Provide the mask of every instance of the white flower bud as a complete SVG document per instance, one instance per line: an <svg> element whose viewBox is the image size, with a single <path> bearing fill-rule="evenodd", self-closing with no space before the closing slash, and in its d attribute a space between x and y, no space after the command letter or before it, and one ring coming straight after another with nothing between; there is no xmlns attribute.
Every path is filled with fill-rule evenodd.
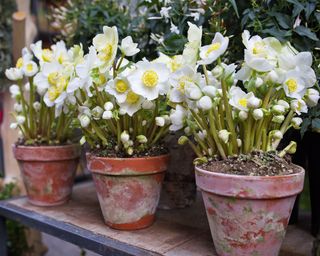
<svg viewBox="0 0 320 256"><path fill-rule="evenodd" d="M265 80L268 81L269 81L273 83L278 83L279 79L279 77L277 73L273 70L272 70L266 75Z"/></svg>
<svg viewBox="0 0 320 256"><path fill-rule="evenodd" d="M121 115L125 115L126 114L126 110L122 108L120 108L119 113Z"/></svg>
<svg viewBox="0 0 320 256"><path fill-rule="evenodd" d="M15 84L14 84L9 87L10 94L11 92L11 97L14 98L20 95L21 94L20 91L19 86Z"/></svg>
<svg viewBox="0 0 320 256"><path fill-rule="evenodd" d="M263 79L259 77L257 77L255 81L255 87L258 88L262 85L263 85Z"/></svg>
<svg viewBox="0 0 320 256"><path fill-rule="evenodd" d="M132 147L129 147L127 150L128 155L132 155L133 153L134 152Z"/></svg>
<svg viewBox="0 0 320 256"><path fill-rule="evenodd" d="M241 139L237 139L237 143L238 147L241 147L242 145L242 140Z"/></svg>
<svg viewBox="0 0 320 256"><path fill-rule="evenodd" d="M298 117L294 117L293 119L292 117L291 123L294 129L299 129L301 124L302 124L303 120L302 119Z"/></svg>
<svg viewBox="0 0 320 256"><path fill-rule="evenodd" d="M30 91L30 83L29 82L24 85L25 91L28 91L26 92Z"/></svg>
<svg viewBox="0 0 320 256"><path fill-rule="evenodd" d="M165 119L162 117L156 117L155 120L157 126L163 127L165 124Z"/></svg>
<svg viewBox="0 0 320 256"><path fill-rule="evenodd" d="M41 107L41 106L40 102L36 101L33 103L33 109L34 107L35 111L39 111Z"/></svg>
<svg viewBox="0 0 320 256"><path fill-rule="evenodd" d="M163 117L165 120L165 125L167 125L171 124L171 120L169 116L170 115L164 115Z"/></svg>
<svg viewBox="0 0 320 256"><path fill-rule="evenodd" d="M103 119L108 120L112 118L113 116L113 115L112 111L104 111L102 117Z"/></svg>
<svg viewBox="0 0 320 256"><path fill-rule="evenodd" d="M127 142L129 146L133 146L133 144L134 144L132 140L130 140Z"/></svg>
<svg viewBox="0 0 320 256"><path fill-rule="evenodd" d="M279 140L283 138L283 135L281 131L279 130L275 130L277 131L273 131L273 138L278 139Z"/></svg>
<svg viewBox="0 0 320 256"><path fill-rule="evenodd" d="M225 129L221 130L218 132L219 139L220 138L224 143L228 143L230 134L230 132L229 132Z"/></svg>
<svg viewBox="0 0 320 256"><path fill-rule="evenodd" d="M253 117L255 120L259 120L263 118L264 114L262 110L263 109L257 109L253 110L253 114L252 112Z"/></svg>
<svg viewBox="0 0 320 256"><path fill-rule="evenodd" d="M239 119L243 121L247 119L248 117L248 113L245 111L241 110L239 113Z"/></svg>
<svg viewBox="0 0 320 256"><path fill-rule="evenodd" d="M17 128L18 126L18 124L16 123L11 123L10 125L10 129L14 129L13 130Z"/></svg>
<svg viewBox="0 0 320 256"><path fill-rule="evenodd" d="M207 131L205 130L201 131L200 132L199 130L198 135L200 139L200 140L204 140L207 136Z"/></svg>
<svg viewBox="0 0 320 256"><path fill-rule="evenodd" d="M139 135L136 137L139 143L143 144L148 142L148 138L147 140L146 136L142 135Z"/></svg>
<svg viewBox="0 0 320 256"><path fill-rule="evenodd" d="M80 140L80 145L84 145L86 141L86 140L85 136L82 136Z"/></svg>
<svg viewBox="0 0 320 256"><path fill-rule="evenodd" d="M145 120L142 121L142 126L145 126L147 123L147 121Z"/></svg>
<svg viewBox="0 0 320 256"><path fill-rule="evenodd" d="M149 101L147 100L142 103L142 108L146 110L149 110L154 109L155 105L152 101Z"/></svg>
<svg viewBox="0 0 320 256"><path fill-rule="evenodd" d="M99 106L94 107L91 111L91 113L92 115L95 120L99 120L101 117L103 113L103 109Z"/></svg>
<svg viewBox="0 0 320 256"><path fill-rule="evenodd" d="M273 116L272 121L276 123L280 124L284 121L285 117L284 115L275 115L277 116Z"/></svg>
<svg viewBox="0 0 320 256"><path fill-rule="evenodd" d="M220 77L222 75L224 70L223 69L219 64L217 67L216 65L216 67L211 70L213 71L211 71L213 76L216 77Z"/></svg>
<svg viewBox="0 0 320 256"><path fill-rule="evenodd" d="M127 143L129 141L130 137L128 133L126 132L128 131L124 131L122 132L120 137L122 142L125 143Z"/></svg>
<svg viewBox="0 0 320 256"><path fill-rule="evenodd" d="M320 96L319 97L319 92L316 90L312 88L308 89L307 88L306 98L306 102L309 107L313 107L316 106L319 100Z"/></svg>
<svg viewBox="0 0 320 256"><path fill-rule="evenodd" d="M210 97L208 96L203 96L203 98L202 96L198 102L197 101L197 106L201 109L206 111L207 110L211 109L212 107L212 101Z"/></svg>
<svg viewBox="0 0 320 256"><path fill-rule="evenodd" d="M104 105L104 109L107 111L111 111L112 110L114 106L112 102L106 102Z"/></svg>
<svg viewBox="0 0 320 256"><path fill-rule="evenodd" d="M22 112L23 109L21 104L17 103L15 103L14 106L14 111L18 113Z"/></svg>
<svg viewBox="0 0 320 256"><path fill-rule="evenodd" d="M286 110L290 108L290 107L289 103L284 100L279 100L278 99L277 104L283 106Z"/></svg>
<svg viewBox="0 0 320 256"><path fill-rule="evenodd" d="M5 70L5 74L8 79L13 81L20 80L23 78L23 71L21 69L15 68L10 68Z"/></svg>
<svg viewBox="0 0 320 256"><path fill-rule="evenodd" d="M272 108L272 112L277 115L281 115L285 113L286 110L284 106L282 105L274 105Z"/></svg>
<svg viewBox="0 0 320 256"><path fill-rule="evenodd" d="M217 92L217 88L214 86L204 86L206 87L202 88L203 93L208 96L212 98L214 98L216 96Z"/></svg>
<svg viewBox="0 0 320 256"><path fill-rule="evenodd" d="M131 126L129 129L129 133L132 133L133 132L133 128Z"/></svg>
<svg viewBox="0 0 320 256"><path fill-rule="evenodd" d="M26 118L24 116L20 115L19 114L16 118L17 123L21 125L22 124L25 122Z"/></svg>
<svg viewBox="0 0 320 256"><path fill-rule="evenodd" d="M248 108L258 108L261 104L262 103L261 99L258 98L254 96L249 98L248 97L247 104Z"/></svg>
<svg viewBox="0 0 320 256"><path fill-rule="evenodd" d="M79 119L81 126L82 127L86 128L90 124L90 120L89 116L85 115L80 115Z"/></svg>
<svg viewBox="0 0 320 256"><path fill-rule="evenodd" d="M191 131L190 126L189 128L188 126L184 128L184 133L187 135L191 135Z"/></svg>

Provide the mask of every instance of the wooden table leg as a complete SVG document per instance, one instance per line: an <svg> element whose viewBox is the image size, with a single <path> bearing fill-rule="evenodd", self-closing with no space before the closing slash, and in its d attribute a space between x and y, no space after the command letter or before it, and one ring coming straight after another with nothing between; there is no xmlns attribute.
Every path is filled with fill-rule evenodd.
<svg viewBox="0 0 320 256"><path fill-rule="evenodd" d="M8 255L7 248L7 237L6 222L6 218L0 216L0 255L6 256Z"/></svg>

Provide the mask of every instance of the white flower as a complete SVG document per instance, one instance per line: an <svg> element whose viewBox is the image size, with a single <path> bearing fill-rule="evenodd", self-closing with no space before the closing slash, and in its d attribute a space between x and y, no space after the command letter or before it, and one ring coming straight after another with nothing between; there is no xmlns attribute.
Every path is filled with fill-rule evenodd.
<svg viewBox="0 0 320 256"><path fill-rule="evenodd" d="M258 88L262 85L264 84L262 83L264 83L262 78L258 77L257 77L255 81L255 87Z"/></svg>
<svg viewBox="0 0 320 256"><path fill-rule="evenodd" d="M123 131L120 136L122 143L126 143L129 142L130 138L129 133L128 135L127 131Z"/></svg>
<svg viewBox="0 0 320 256"><path fill-rule="evenodd" d="M284 115L275 115L277 116L273 116L272 121L276 123L279 123L280 124L284 121L285 117Z"/></svg>
<svg viewBox="0 0 320 256"><path fill-rule="evenodd" d="M179 34L180 32L177 26L176 26L171 22L170 32L172 33Z"/></svg>
<svg viewBox="0 0 320 256"><path fill-rule="evenodd" d="M302 113L307 113L308 111L307 105L306 105L305 101L301 100L303 99L298 99L296 100L292 100L290 106L291 104L291 109L294 111L299 115Z"/></svg>
<svg viewBox="0 0 320 256"><path fill-rule="evenodd" d="M277 104L283 106L285 109L286 110L290 108L290 107L289 103L284 100L279 100L278 99Z"/></svg>
<svg viewBox="0 0 320 256"><path fill-rule="evenodd" d="M145 126L147 123L147 121L145 120L142 121L142 126Z"/></svg>
<svg viewBox="0 0 320 256"><path fill-rule="evenodd" d="M126 98L124 102L119 104L120 107L119 114L127 114L130 116L131 116L135 113L140 109L141 109L141 106L144 100L141 96L137 94L132 91L129 91L126 96Z"/></svg>
<svg viewBox="0 0 320 256"><path fill-rule="evenodd" d="M301 119L303 118L295 117L293 118L292 118L291 122L292 126L296 129L299 129L301 124L302 124L303 120Z"/></svg>
<svg viewBox="0 0 320 256"><path fill-rule="evenodd" d="M25 91L29 92L30 90L30 83L28 82L24 85Z"/></svg>
<svg viewBox="0 0 320 256"><path fill-rule="evenodd" d="M201 45L202 31L202 26L198 27L192 23L188 22L189 27L188 32L188 43L186 44L182 54L185 64L191 65L192 66L196 65L196 63L198 59L199 49Z"/></svg>
<svg viewBox="0 0 320 256"><path fill-rule="evenodd" d="M305 96L307 105L310 107L313 107L317 105L320 97L319 95L319 91L316 90L312 88L309 89L308 88Z"/></svg>
<svg viewBox="0 0 320 256"><path fill-rule="evenodd" d="M160 63L164 63L168 67L171 72L174 72L179 69L184 65L184 60L182 55L177 55L170 57L160 52L158 58L152 61L153 62Z"/></svg>
<svg viewBox="0 0 320 256"><path fill-rule="evenodd" d="M41 106L40 102L36 101L33 103L33 109L34 107L35 111L39 111L41 107Z"/></svg>
<svg viewBox="0 0 320 256"><path fill-rule="evenodd" d="M178 105L177 104L176 109L171 110L170 116L171 122L172 123L169 128L172 131L176 131L181 129L182 127L183 129L185 119L187 115L187 111L182 106Z"/></svg>
<svg viewBox="0 0 320 256"><path fill-rule="evenodd" d="M91 111L91 113L93 117L93 119L98 120L100 119L103 113L103 109L99 106L94 107Z"/></svg>
<svg viewBox="0 0 320 256"><path fill-rule="evenodd" d="M200 17L200 14L197 12L191 12L190 14L190 18L191 17L195 20L193 21L198 21Z"/></svg>
<svg viewBox="0 0 320 256"><path fill-rule="evenodd" d="M30 61L26 63L25 64L22 69L25 75L25 76L30 77L34 76L38 71L39 70L37 65L34 61Z"/></svg>
<svg viewBox="0 0 320 256"><path fill-rule="evenodd" d="M286 112L286 108L282 105L276 104L278 105L274 105L272 108L272 112L278 115L281 115L285 113Z"/></svg>
<svg viewBox="0 0 320 256"><path fill-rule="evenodd" d="M214 86L206 86L202 88L202 92L206 95L212 98L214 98L218 95L218 91L216 87Z"/></svg>
<svg viewBox="0 0 320 256"><path fill-rule="evenodd" d="M114 107L113 103L111 102L106 102L104 105L104 109L107 111L111 111Z"/></svg>
<svg viewBox="0 0 320 256"><path fill-rule="evenodd" d="M81 125L81 127L85 128L88 127L89 123L90 125L90 120L89 116L83 114L79 116L79 120Z"/></svg>
<svg viewBox="0 0 320 256"><path fill-rule="evenodd" d="M156 117L155 120L157 126L163 127L165 124L165 119L164 118L159 116L160 117Z"/></svg>
<svg viewBox="0 0 320 256"><path fill-rule="evenodd" d="M283 84L283 87L287 97L298 99L301 99L303 96L305 92L305 84L299 73L295 71L290 71L288 72L287 72L285 80Z"/></svg>
<svg viewBox="0 0 320 256"><path fill-rule="evenodd" d="M268 72L264 79L266 83L267 82L271 82L275 84L279 83L280 82L280 78L278 73L274 70L270 70L272 71Z"/></svg>
<svg viewBox="0 0 320 256"><path fill-rule="evenodd" d="M247 103L248 108L257 108L261 105L262 101L262 100L256 97L252 94L251 93L251 97L248 98Z"/></svg>
<svg viewBox="0 0 320 256"><path fill-rule="evenodd" d="M240 88L235 86L232 86L230 89L229 93L230 95L229 104L238 109L239 110L247 111L249 106L248 107L248 103L249 99L255 97L253 93L251 92L247 94ZM254 102L256 102L255 99Z"/></svg>
<svg viewBox="0 0 320 256"><path fill-rule="evenodd" d="M138 53L140 50L141 49L137 48L138 44L133 42L132 37L130 36L126 36L121 42L121 44L120 49L122 53L126 56L132 56Z"/></svg>
<svg viewBox="0 0 320 256"><path fill-rule="evenodd" d="M141 61L136 64L136 69L128 76L128 80L131 85L131 88L133 92L140 95L144 97L148 100L152 100L156 99L160 95L167 93L168 89L168 84L169 70L165 64L157 63L151 63L145 60L146 61Z"/></svg>
<svg viewBox="0 0 320 256"><path fill-rule="evenodd" d="M247 119L248 117L248 112L243 110L242 109L239 113L239 119L243 121Z"/></svg>
<svg viewBox="0 0 320 256"><path fill-rule="evenodd" d="M10 69L6 69L5 74L8 79L13 81L20 80L23 78L23 73L21 69L15 68L8 68Z"/></svg>
<svg viewBox="0 0 320 256"><path fill-rule="evenodd" d="M20 89L18 85L14 84L13 86L12 84L9 88L9 92L10 90L11 96L12 98L16 98L17 96L21 95Z"/></svg>
<svg viewBox="0 0 320 256"><path fill-rule="evenodd" d="M229 139L231 133L224 129L222 131L221 129L218 133L218 136L225 144L228 143Z"/></svg>
<svg viewBox="0 0 320 256"><path fill-rule="evenodd" d="M22 112L23 109L21 104L17 103L14 103L14 111L18 113L21 112Z"/></svg>
<svg viewBox="0 0 320 256"><path fill-rule="evenodd" d="M103 34L99 34L94 37L93 40L93 45L97 51L98 53L98 57L101 61L101 65L99 65L100 72L103 73L111 66L116 56L118 43L118 32L116 27L115 26L111 27L105 26L103 28Z"/></svg>
<svg viewBox="0 0 320 256"><path fill-rule="evenodd" d="M219 77L223 74L224 70L222 66L220 65L218 65L214 67L211 72L212 73L214 77L218 78Z"/></svg>
<svg viewBox="0 0 320 256"><path fill-rule="evenodd" d="M161 7L160 13L161 17L166 19L166 20L170 18L169 11L173 8L171 7Z"/></svg>
<svg viewBox="0 0 320 256"><path fill-rule="evenodd" d="M211 98L208 96L203 96L203 98L202 96L198 102L197 101L197 106L201 109L206 111L207 110L211 109L213 105L212 102Z"/></svg>
<svg viewBox="0 0 320 256"><path fill-rule="evenodd" d="M11 123L10 125L10 129L14 129L13 130L17 128L18 126L18 124L16 123Z"/></svg>
<svg viewBox="0 0 320 256"><path fill-rule="evenodd" d="M104 111L102 117L103 119L108 120L112 118L113 116L112 111L108 110L106 111Z"/></svg>
<svg viewBox="0 0 320 256"><path fill-rule="evenodd" d="M20 115L19 114L16 118L17 123L20 125L24 123L26 119L24 116Z"/></svg>
<svg viewBox="0 0 320 256"><path fill-rule="evenodd" d="M127 97L127 95L130 90L130 86L129 82L125 76L119 75L118 77L113 80L113 79L108 82L106 88L105 86L105 91L114 96L116 99L118 103L124 103Z"/></svg>
<svg viewBox="0 0 320 256"><path fill-rule="evenodd" d="M262 110L263 109L254 109L252 114L254 119L257 120L259 120L263 118L264 114Z"/></svg>
<svg viewBox="0 0 320 256"><path fill-rule="evenodd" d="M200 48L200 55L201 61L199 61L199 64L203 64L206 65L210 64L220 57L226 50L228 46L229 41L229 37L223 37L222 33L217 32L211 44L209 45L204 46Z"/></svg>
<svg viewBox="0 0 320 256"><path fill-rule="evenodd" d="M199 139L203 141L207 136L207 131L205 130L201 130L203 131L199 131L198 134Z"/></svg>

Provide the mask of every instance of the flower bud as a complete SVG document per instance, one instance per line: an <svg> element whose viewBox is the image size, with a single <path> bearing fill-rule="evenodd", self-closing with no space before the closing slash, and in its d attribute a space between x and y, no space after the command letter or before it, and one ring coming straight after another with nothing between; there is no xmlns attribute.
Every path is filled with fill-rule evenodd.
<svg viewBox="0 0 320 256"><path fill-rule="evenodd" d="M284 121L285 117L284 115L275 115L277 116L273 116L272 121L273 122L280 124Z"/></svg>
<svg viewBox="0 0 320 256"><path fill-rule="evenodd" d="M126 132L128 131L123 131L120 136L122 142L125 143L129 141L130 137L128 133Z"/></svg>
<svg viewBox="0 0 320 256"><path fill-rule="evenodd" d="M147 123L147 121L145 120L142 121L142 126L145 126Z"/></svg>
<svg viewBox="0 0 320 256"><path fill-rule="evenodd" d="M24 116L20 115L19 114L16 118L17 123L20 125L24 123L26 119Z"/></svg>
<svg viewBox="0 0 320 256"><path fill-rule="evenodd" d="M297 143L295 141L291 141L290 144L285 148L287 148L287 152L288 154L292 154L296 153L297 147Z"/></svg>
<svg viewBox="0 0 320 256"><path fill-rule="evenodd" d="M277 115L281 115L285 113L286 110L284 106L282 105L274 105L272 108L272 112Z"/></svg>
<svg viewBox="0 0 320 256"><path fill-rule="evenodd" d="M197 101L197 106L201 109L206 111L207 110L211 109L212 107L212 101L210 97L208 96L203 96L203 98L202 96L198 102Z"/></svg>
<svg viewBox="0 0 320 256"><path fill-rule="evenodd" d="M221 129L218 133L218 137L225 143L228 143L229 139L231 133L229 132L225 129L222 130Z"/></svg>
<svg viewBox="0 0 320 256"><path fill-rule="evenodd" d="M103 113L103 109L99 106L97 106L91 110L92 115L95 120L99 120L101 117Z"/></svg>
<svg viewBox="0 0 320 256"><path fill-rule="evenodd" d="M79 118L79 119L81 126L82 127L87 128L90 123L90 118L86 115L81 115Z"/></svg>
<svg viewBox="0 0 320 256"><path fill-rule="evenodd" d="M113 116L113 115L112 111L104 111L102 117L103 119L108 120L112 118Z"/></svg>
<svg viewBox="0 0 320 256"><path fill-rule="evenodd" d="M294 117L293 119L292 117L291 123L294 129L299 129L301 124L302 124L303 120L302 119L298 117Z"/></svg>
<svg viewBox="0 0 320 256"><path fill-rule="evenodd" d="M34 111L39 111L41 107L41 106L40 102L37 101L33 103L33 108L36 110Z"/></svg>
<svg viewBox="0 0 320 256"><path fill-rule="evenodd" d="M147 100L142 103L142 108L146 110L149 110L154 109L155 105L152 101L149 101Z"/></svg>
<svg viewBox="0 0 320 256"><path fill-rule="evenodd" d="M167 125L171 124L171 120L169 116L170 115L164 115L163 117L165 120L165 125Z"/></svg>
<svg viewBox="0 0 320 256"><path fill-rule="evenodd" d="M147 140L146 136L142 135L138 135L136 138L138 142L142 144L147 143L148 139Z"/></svg>
<svg viewBox="0 0 320 256"><path fill-rule="evenodd" d="M312 88L308 89L307 88L306 98L306 102L309 107L313 107L316 106L319 100L320 96L319 97L319 92L316 90Z"/></svg>
<svg viewBox="0 0 320 256"><path fill-rule="evenodd" d="M248 113L245 111L241 110L239 113L239 119L243 121L245 121L248 117Z"/></svg>
<svg viewBox="0 0 320 256"><path fill-rule="evenodd" d="M125 115L126 114L126 110L122 108L119 109L119 114L121 115Z"/></svg>
<svg viewBox="0 0 320 256"><path fill-rule="evenodd" d="M212 98L214 98L216 96L217 92L217 88L214 86L204 86L206 87L202 88L203 93L208 96Z"/></svg>
<svg viewBox="0 0 320 256"><path fill-rule="evenodd" d="M252 112L253 117L255 120L259 120L263 118L264 114L262 110L263 109L257 109L253 110L253 114Z"/></svg>
<svg viewBox="0 0 320 256"><path fill-rule="evenodd" d="M286 110L290 108L290 107L289 103L284 100L278 100L277 103L278 105L282 105Z"/></svg>
<svg viewBox="0 0 320 256"><path fill-rule="evenodd" d="M263 81L262 78L258 77L255 79L255 87L258 88L262 85L263 85Z"/></svg>
<svg viewBox="0 0 320 256"><path fill-rule="evenodd" d="M15 103L14 106L14 111L18 113L22 112L23 109L21 104L17 103Z"/></svg>
<svg viewBox="0 0 320 256"><path fill-rule="evenodd" d="M132 155L133 153L134 152L132 147L129 147L127 150L128 155Z"/></svg>
<svg viewBox="0 0 320 256"><path fill-rule="evenodd" d="M249 98L248 97L247 106L250 108L258 108L261 104L262 101L258 98L254 96L253 96Z"/></svg>
<svg viewBox="0 0 320 256"><path fill-rule="evenodd" d="M223 68L219 65L217 66L216 67L211 70L213 71L211 71L213 76L217 78L218 77L220 77L223 73L224 69L223 71Z"/></svg>
<svg viewBox="0 0 320 256"><path fill-rule="evenodd" d="M199 130L198 135L200 139L200 140L204 140L205 139L207 135L207 131L205 130L201 131L200 132Z"/></svg>
<svg viewBox="0 0 320 256"><path fill-rule="evenodd" d="M84 145L86 143L86 139L85 136L82 136L79 143L81 144L79 145Z"/></svg>
<svg viewBox="0 0 320 256"><path fill-rule="evenodd" d="M24 85L25 91L28 91L26 92L30 91L30 83L29 82Z"/></svg>
<svg viewBox="0 0 320 256"><path fill-rule="evenodd" d="M23 71L21 69L15 68L10 68L5 70L5 74L8 79L13 81L20 80L23 78Z"/></svg>
<svg viewBox="0 0 320 256"><path fill-rule="evenodd" d="M20 90L18 85L14 84L15 85L11 85L9 88L10 94L11 92L11 97L14 98L15 98L21 94Z"/></svg>
<svg viewBox="0 0 320 256"><path fill-rule="evenodd" d="M178 140L178 144L181 145L185 145L188 141L189 139L185 136L181 136Z"/></svg>
<svg viewBox="0 0 320 256"><path fill-rule="evenodd" d="M241 139L237 139L237 143L238 147L241 147L242 145L242 140Z"/></svg>
<svg viewBox="0 0 320 256"><path fill-rule="evenodd" d="M184 128L184 133L187 135L191 135L191 131L190 126L189 128L188 126Z"/></svg>
<svg viewBox="0 0 320 256"><path fill-rule="evenodd" d="M275 130L271 132L273 132L273 138L280 140L283 138L283 135L281 131L279 130Z"/></svg>
<svg viewBox="0 0 320 256"><path fill-rule="evenodd" d="M279 79L279 77L277 73L273 70L272 70L266 75L265 80L268 81L269 81L273 83L278 83Z"/></svg>
<svg viewBox="0 0 320 256"><path fill-rule="evenodd" d="M157 126L163 127L165 124L165 119L162 117L156 117L155 120Z"/></svg>
<svg viewBox="0 0 320 256"><path fill-rule="evenodd" d="M18 124L16 123L11 123L10 125L10 129L14 129L13 130L17 128L18 126Z"/></svg>
<svg viewBox="0 0 320 256"><path fill-rule="evenodd" d="M113 103L111 102L106 102L104 105L104 109L107 111L111 111L114 107Z"/></svg>

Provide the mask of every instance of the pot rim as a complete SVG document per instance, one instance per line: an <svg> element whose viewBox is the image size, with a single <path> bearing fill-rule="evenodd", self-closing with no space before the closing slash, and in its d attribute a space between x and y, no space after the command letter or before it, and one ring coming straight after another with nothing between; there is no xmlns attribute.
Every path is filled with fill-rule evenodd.
<svg viewBox="0 0 320 256"><path fill-rule="evenodd" d="M137 161L143 159L148 160L160 158L170 158L170 154L169 153L163 154L156 156L137 157L130 157L126 158L122 157L103 157L97 156L89 152L86 152L86 156L92 157L98 159L106 159L114 161Z"/></svg>
<svg viewBox="0 0 320 256"><path fill-rule="evenodd" d="M30 146L22 145L18 145L15 143L13 143L12 146L14 148L29 149L33 148L34 149L43 148L45 149L60 148L77 147L81 147L81 145L77 143L68 144L64 145L56 145L48 146L50 145L40 146Z"/></svg>

